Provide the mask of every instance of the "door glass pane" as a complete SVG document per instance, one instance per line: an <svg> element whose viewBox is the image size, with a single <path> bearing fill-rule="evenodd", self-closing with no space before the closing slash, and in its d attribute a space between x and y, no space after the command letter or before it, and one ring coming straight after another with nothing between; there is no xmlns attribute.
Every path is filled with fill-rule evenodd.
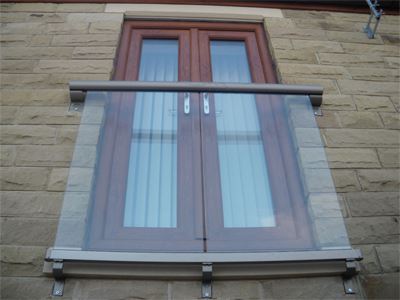
<svg viewBox="0 0 400 300"><path fill-rule="evenodd" d="M177 106L178 97L176 93L141 92L136 94L133 124L133 133L130 151L129 170L127 181L124 222L124 227L154 227L161 228L176 227L177 223ZM146 81L178 81L178 40L146 39L143 41L140 61L139 80Z"/></svg>
<svg viewBox="0 0 400 300"><path fill-rule="evenodd" d="M224 223L224 227L271 227L276 226L266 163L256 104L255 95L235 94L222 94L214 93L218 148ZM211 52L212 74L214 82L251 82L251 79L245 45L243 41L211 41Z"/></svg>

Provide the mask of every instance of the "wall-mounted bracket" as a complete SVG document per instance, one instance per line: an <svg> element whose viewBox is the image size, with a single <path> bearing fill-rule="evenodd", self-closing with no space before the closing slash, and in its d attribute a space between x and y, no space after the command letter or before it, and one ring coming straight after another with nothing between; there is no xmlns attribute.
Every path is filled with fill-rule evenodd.
<svg viewBox="0 0 400 300"><path fill-rule="evenodd" d="M205 299L211 299L212 297L212 263L203 263L202 266L202 298Z"/></svg>
<svg viewBox="0 0 400 300"><path fill-rule="evenodd" d="M367 4L369 5L370 11L371 13L367 24L364 28L364 32L368 34L367 35L369 39L373 39L380 21L380 19L383 13L383 9L381 8L380 1L378 0L374 0L374 3L370 0L366 0ZM371 27L372 19L374 19L375 17L375 24L373 30Z"/></svg>
<svg viewBox="0 0 400 300"><path fill-rule="evenodd" d="M323 113L320 107L321 106L313 106L314 117L315 116L323 116Z"/></svg>
<svg viewBox="0 0 400 300"><path fill-rule="evenodd" d="M86 91L80 90L71 90L70 88L70 98L71 102L75 102L73 103L80 102L84 102L86 95Z"/></svg>
<svg viewBox="0 0 400 300"><path fill-rule="evenodd" d="M83 102L72 102L69 107L69 112L82 112L83 110L84 105Z"/></svg>
<svg viewBox="0 0 400 300"><path fill-rule="evenodd" d="M359 266L358 262L354 261L347 261L346 264L346 271L343 275L343 281L344 289L346 294L356 294L357 292L356 286L354 283L354 278L359 272Z"/></svg>
<svg viewBox="0 0 400 300"><path fill-rule="evenodd" d="M65 279L63 278L65 277L63 273L64 264L62 260L60 261L54 261L53 264L52 271L54 278L54 283L52 291L52 295L55 296L63 296Z"/></svg>

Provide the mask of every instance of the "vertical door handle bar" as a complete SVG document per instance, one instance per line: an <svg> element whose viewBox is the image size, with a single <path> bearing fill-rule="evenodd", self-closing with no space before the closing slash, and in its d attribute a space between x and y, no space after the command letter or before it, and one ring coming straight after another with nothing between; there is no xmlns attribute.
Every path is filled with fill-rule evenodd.
<svg viewBox="0 0 400 300"><path fill-rule="evenodd" d="M209 97L208 93L203 93L203 98L204 110L204 114L208 115L210 111L209 110Z"/></svg>
<svg viewBox="0 0 400 300"><path fill-rule="evenodd" d="M190 94L186 92L185 94L184 92L184 112L185 114L189 114L190 112Z"/></svg>

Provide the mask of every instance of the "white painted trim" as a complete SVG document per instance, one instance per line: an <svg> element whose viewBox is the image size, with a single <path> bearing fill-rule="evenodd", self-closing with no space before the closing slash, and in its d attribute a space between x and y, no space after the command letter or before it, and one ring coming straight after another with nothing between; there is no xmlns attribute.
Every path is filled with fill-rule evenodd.
<svg viewBox="0 0 400 300"><path fill-rule="evenodd" d="M265 17L283 18L282 11L279 9L244 7L221 6L199 5L174 5L152 4L107 4L104 12L119 13L124 13L127 18L132 18L147 19L151 18L172 19L191 19L223 21L247 21L251 22L262 21Z"/></svg>

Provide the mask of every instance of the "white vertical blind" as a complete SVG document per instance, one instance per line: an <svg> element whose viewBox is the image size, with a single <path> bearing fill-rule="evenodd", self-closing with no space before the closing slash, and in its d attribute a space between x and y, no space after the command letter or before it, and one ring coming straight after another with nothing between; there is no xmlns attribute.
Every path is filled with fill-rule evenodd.
<svg viewBox="0 0 400 300"><path fill-rule="evenodd" d="M216 114L221 185L224 223L224 227L271 227L276 225L273 209L272 200L268 177L268 172L264 154L263 145L254 95L236 94L214 94ZM211 41L212 78L214 82L231 82L246 83L251 82L251 78L245 45L243 41Z"/></svg>
<svg viewBox="0 0 400 300"><path fill-rule="evenodd" d="M177 105L177 93L170 93L142 92L135 95L136 102L133 123L133 129L125 206L124 227L176 227L177 223ZM146 81L178 81L178 41L162 39L145 39L142 44L139 73L139 80Z"/></svg>

